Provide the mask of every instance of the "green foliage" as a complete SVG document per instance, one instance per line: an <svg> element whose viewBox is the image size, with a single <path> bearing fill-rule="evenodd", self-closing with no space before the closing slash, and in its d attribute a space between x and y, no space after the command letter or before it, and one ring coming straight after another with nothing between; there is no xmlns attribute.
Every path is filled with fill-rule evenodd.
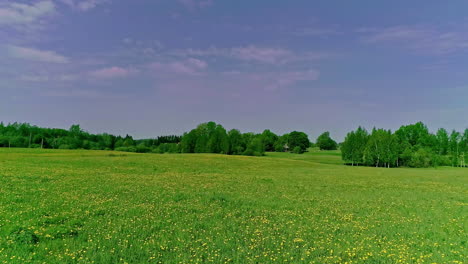
<svg viewBox="0 0 468 264"><path fill-rule="evenodd" d="M269 130L264 130L264 131L261 135L262 140L264 145L265 151L270 152L276 151L275 150L275 144L278 139L278 136Z"/></svg>
<svg viewBox="0 0 468 264"><path fill-rule="evenodd" d="M321 150L336 150L338 146L338 144L330 137L330 133L328 131L323 133L317 138L316 144L320 149Z"/></svg>
<svg viewBox="0 0 468 264"><path fill-rule="evenodd" d="M304 153L304 152L301 148L300 146L296 146L296 148L295 146L292 152L296 154L300 154Z"/></svg>
<svg viewBox="0 0 468 264"><path fill-rule="evenodd" d="M180 136L173 135L147 139L135 139L128 134L124 137L111 135L106 133L97 135L86 132L78 125L72 125L69 130L41 128L27 124L20 124L16 123L0 126L0 147L42 148L65 149L110 150L144 153L213 153L233 155L249 155L262 156L266 152L292 150L298 145L301 149L300 153L305 152L310 145L307 135L302 132L293 132L280 137L269 130L264 130L261 134L249 133L241 133L238 129L233 129L227 132L224 127L214 122L207 122L199 125L194 129Z"/></svg>
<svg viewBox="0 0 468 264"><path fill-rule="evenodd" d="M433 160L431 154L428 150L422 148L412 153L411 158L411 159L408 165L411 167L420 168L426 168L431 166Z"/></svg>
<svg viewBox="0 0 468 264"><path fill-rule="evenodd" d="M342 157L345 162L354 165L363 165L381 167L396 167L403 166L412 167L451 166L467 167L466 162L468 150L467 144L468 132L465 130L463 137L460 132L454 131L449 135L445 129L439 129L435 135L430 133L426 126L420 122L412 125L403 126L394 133L381 129L374 129L369 136L366 131L360 127L355 131L348 133L341 147Z"/></svg>
<svg viewBox="0 0 468 264"><path fill-rule="evenodd" d="M275 152L284 152L285 148L284 147L284 143L280 142L276 142L275 145L274 150L275 148Z"/></svg>
<svg viewBox="0 0 468 264"><path fill-rule="evenodd" d="M22 124L16 123L6 125L0 125L0 147L42 148L63 149L77 149L100 150L118 150L120 151L146 153L151 152L162 144L177 144L181 141L181 136L161 136L154 139L147 139L135 140L129 134L124 137L111 135L106 133L97 135L89 133L81 129L80 125L73 125L67 130L62 129L40 128L36 126L32 126L26 123ZM163 147L164 151L173 153L180 152L177 147Z"/></svg>
<svg viewBox="0 0 468 264"><path fill-rule="evenodd" d="M240 131L236 129L233 129L228 132L229 151L228 154L236 155L240 155L244 152L245 148L245 144L243 140L242 135Z"/></svg>
<svg viewBox="0 0 468 264"><path fill-rule="evenodd" d="M285 135L280 136L275 143L274 147L276 152L282 152L287 151L290 149L288 143L289 145L289 134L285 134ZM287 147L288 149L285 148Z"/></svg>
<svg viewBox="0 0 468 264"><path fill-rule="evenodd" d="M342 144L341 149L343 161L344 160L351 163L351 165L358 165L364 163L364 154L367 144L369 135L367 131L363 127L358 127L358 129L347 134L345 140Z"/></svg>
<svg viewBox="0 0 468 264"><path fill-rule="evenodd" d="M264 130L261 134L249 133L242 133L238 130L234 129L227 132L224 127L213 122L207 122L199 125L194 129L182 136L161 136L156 138L135 140L132 136L128 135L124 137L107 134L91 134L85 131L78 125L73 125L67 130L62 129L40 128L26 123L0 124L0 147L68 149L109 150L144 153L213 153L233 155L249 155L262 156L266 152L281 152L288 151L296 153L304 153L312 145L304 132L295 131L279 136L268 130ZM355 131L348 133L344 142L340 144L342 159L347 163L353 165L363 165L381 167L398 167L402 166L413 167L444 166L467 167L468 155L468 128L462 133L453 130L450 134L444 129L439 129L436 134L431 134L425 124L418 123L400 127L395 133L380 129L374 129L370 135L366 130L360 127ZM334 150L339 146L330 136L328 131L319 136L315 145L322 150Z"/></svg>
<svg viewBox="0 0 468 264"><path fill-rule="evenodd" d="M310 145L310 142L308 138L307 134L303 133L304 132L292 131L287 137L287 144L290 150L294 150L297 147L301 148L300 149L300 153L304 153Z"/></svg>
<svg viewBox="0 0 468 264"><path fill-rule="evenodd" d="M255 136L249 143L247 146L247 148L244 152L243 155L252 156L260 156L264 155L265 151L265 149L261 136Z"/></svg>
<svg viewBox="0 0 468 264"><path fill-rule="evenodd" d="M441 155L447 155L448 152L449 142L448 132L443 128L440 128L437 132L436 136L437 140L437 144L438 154Z"/></svg>
<svg viewBox="0 0 468 264"><path fill-rule="evenodd" d="M137 152L137 148L135 147L119 147L115 149L115 151L130 152Z"/></svg>
<svg viewBox="0 0 468 264"><path fill-rule="evenodd" d="M144 143L140 143L140 144L136 146L136 152L139 153L147 153L151 152L151 148L147 147Z"/></svg>
<svg viewBox="0 0 468 264"><path fill-rule="evenodd" d="M260 156L264 154L265 148L261 135L257 135L250 133L241 134L240 131L235 129L231 130L227 133L223 126L220 125L213 122L207 122L199 125L194 129L182 136L181 143L181 151L184 153L213 153L239 155Z"/></svg>
<svg viewBox="0 0 468 264"><path fill-rule="evenodd" d="M161 153L159 154L168 153L181 153L180 144L174 143L162 143L157 147L152 150L153 153Z"/></svg>

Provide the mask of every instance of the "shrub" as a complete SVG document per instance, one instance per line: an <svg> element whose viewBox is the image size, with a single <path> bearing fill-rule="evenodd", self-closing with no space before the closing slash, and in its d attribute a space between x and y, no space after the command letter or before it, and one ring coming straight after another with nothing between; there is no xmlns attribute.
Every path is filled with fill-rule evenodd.
<svg viewBox="0 0 468 264"><path fill-rule="evenodd" d="M426 150L421 148L422 149L420 149L412 154L409 166L412 167L416 167L423 168L430 167L432 164L432 157L430 153Z"/></svg>
<svg viewBox="0 0 468 264"><path fill-rule="evenodd" d="M151 148L150 148L146 146L142 143L143 144L139 144L136 148L136 152L139 153L146 153L151 152Z"/></svg>
<svg viewBox="0 0 468 264"><path fill-rule="evenodd" d="M157 147L153 148L151 151L151 153L162 154L165 152L162 152L161 148Z"/></svg>
<svg viewBox="0 0 468 264"><path fill-rule="evenodd" d="M249 148L243 152L242 155L249 156L262 156L265 154L258 151L255 151L251 148Z"/></svg>
<svg viewBox="0 0 468 264"><path fill-rule="evenodd" d="M294 148L292 152L296 154L300 154L304 153L303 149L301 147L298 146L294 147Z"/></svg>
<svg viewBox="0 0 468 264"><path fill-rule="evenodd" d="M115 149L115 151L130 152L137 152L137 151L136 147L119 147Z"/></svg>
<svg viewBox="0 0 468 264"><path fill-rule="evenodd" d="M276 143L278 144L275 144L275 151L278 152L283 152L284 150L284 144L280 143Z"/></svg>

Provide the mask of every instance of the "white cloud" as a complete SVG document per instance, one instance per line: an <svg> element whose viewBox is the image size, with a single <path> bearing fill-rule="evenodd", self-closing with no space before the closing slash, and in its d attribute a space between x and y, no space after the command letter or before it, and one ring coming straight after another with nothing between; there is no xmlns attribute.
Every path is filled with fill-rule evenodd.
<svg viewBox="0 0 468 264"><path fill-rule="evenodd" d="M40 1L30 5L26 4L18 3L14 2L5 4L0 4L0 25L24 25L34 23L49 15L54 13L55 7L52 1L47 0L45 1Z"/></svg>
<svg viewBox="0 0 468 264"><path fill-rule="evenodd" d="M133 43L134 42L133 39L129 38L124 38L122 41L124 44L129 45Z"/></svg>
<svg viewBox="0 0 468 264"><path fill-rule="evenodd" d="M150 68L153 72L157 73L170 74L193 75L201 75L208 65L205 61L193 58L189 58L182 61L175 61L167 63L163 63L157 62L150 64Z"/></svg>
<svg viewBox="0 0 468 264"><path fill-rule="evenodd" d="M105 68L94 71L90 73L91 76L95 78L102 79L108 79L121 78L126 77L133 74L137 72L135 69L126 69L121 67L113 66L114 67Z"/></svg>
<svg viewBox="0 0 468 264"><path fill-rule="evenodd" d="M275 74L268 76L267 74L266 79L267 83L265 87L266 90L275 90L293 85L301 81L313 81L318 80L320 75L319 71L311 69L307 71L302 71L286 72Z"/></svg>
<svg viewBox="0 0 468 264"><path fill-rule="evenodd" d="M210 6L213 4L213 0L178 0L178 2L185 6L187 9L192 10L196 9L197 8L202 8Z"/></svg>
<svg viewBox="0 0 468 264"><path fill-rule="evenodd" d="M111 1L109 0L83 0L79 1L73 0L59 0L62 2L75 9L82 11L87 11L92 9L98 6L99 5Z"/></svg>
<svg viewBox="0 0 468 264"><path fill-rule="evenodd" d="M49 81L49 77L45 75L21 75L19 79L23 81L32 82L45 82Z"/></svg>
<svg viewBox="0 0 468 264"><path fill-rule="evenodd" d="M97 98L104 97L108 98L113 95L109 95L107 94L105 95L97 91L91 90L85 90L76 89L72 90L50 90L45 92L44 94L45 96L56 97L68 97L79 98L77 97L84 98Z"/></svg>
<svg viewBox="0 0 468 264"><path fill-rule="evenodd" d="M255 62L259 63L277 65L291 62L304 61L311 61L325 58L331 56L331 53L319 52L304 52L300 53L281 48L261 47L253 45L230 48L221 48L211 47L207 49L191 49L181 50L173 52L174 55L183 56L193 56L202 57L217 56L230 58L242 61Z"/></svg>
<svg viewBox="0 0 468 264"><path fill-rule="evenodd" d="M255 89L260 88L266 91L276 91L284 88L293 87L300 82L309 82L318 80L320 76L320 72L315 69L311 69L307 70L271 72L254 72L254 73L234 71L224 72L223 73L224 82L227 83L234 82L234 80L241 81L245 87L249 87L249 89Z"/></svg>
<svg viewBox="0 0 468 264"><path fill-rule="evenodd" d="M251 45L250 46L238 48L232 48L231 53L232 57L242 60L249 61L255 61L265 63L275 64L284 62L292 58L293 54L291 51L285 49L275 48L262 48Z"/></svg>
<svg viewBox="0 0 468 264"><path fill-rule="evenodd" d="M382 28L362 28L357 30L357 32L363 34L362 40L367 43L381 43L400 44L413 51L419 53L425 53L439 55L447 54L468 49L468 37L465 32L465 30L443 31L435 28L424 26L406 26L398 26Z"/></svg>
<svg viewBox="0 0 468 264"><path fill-rule="evenodd" d="M73 81L78 79L78 75L74 74L61 74L63 75L59 75L57 79L60 81Z"/></svg>
<svg viewBox="0 0 468 264"><path fill-rule="evenodd" d="M297 36L308 36L321 37L340 34L340 32L334 29L324 28L317 28L313 27L311 28L303 28L296 30L296 31L292 33Z"/></svg>
<svg viewBox="0 0 468 264"><path fill-rule="evenodd" d="M68 82L78 80L79 76L78 74L54 74L46 73L48 74L43 74L23 75L19 76L19 80L29 82Z"/></svg>
<svg viewBox="0 0 468 264"><path fill-rule="evenodd" d="M78 8L83 11L87 11L87 10L95 8L98 5L107 1L108 0L87 0L85 1L79 2L77 5Z"/></svg>
<svg viewBox="0 0 468 264"><path fill-rule="evenodd" d="M16 58L34 61L53 63L68 63L70 59L57 53L53 51L47 51L30 48L15 46L11 46L7 46L7 52L11 57Z"/></svg>

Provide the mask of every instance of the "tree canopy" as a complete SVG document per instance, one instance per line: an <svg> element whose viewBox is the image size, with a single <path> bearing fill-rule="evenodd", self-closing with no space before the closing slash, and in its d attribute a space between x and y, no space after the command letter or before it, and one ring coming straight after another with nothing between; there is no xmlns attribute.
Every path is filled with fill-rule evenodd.
<svg viewBox="0 0 468 264"><path fill-rule="evenodd" d="M0 147L42 148L61 149L78 149L111 150L145 153L149 152L158 153L215 153L233 155L244 155L261 156L267 151L285 151L284 146L289 144L293 147L285 149L292 151L296 146L300 147L298 153L303 153L309 145L307 135L302 132L294 132L280 136L267 129L260 134L250 133L242 133L236 129L228 131L221 125L214 122L207 122L199 125L194 129L180 136L174 135L163 136L147 139L135 139L128 134L124 137L107 134L92 134L85 131L78 125L72 125L70 129L42 128L25 123L16 123L5 125L0 122Z"/></svg>
<svg viewBox="0 0 468 264"><path fill-rule="evenodd" d="M68 130L55 128L42 128L25 123L13 123L6 125L0 122L0 147L73 149L111 150L144 153L214 153L232 155L241 155L260 156L269 151L303 153L312 145L307 136L304 132L295 131L281 135L277 135L269 130L265 130L261 133L242 133L236 129L226 130L223 126L214 122L208 122L199 125L194 129L180 136L174 135L162 136L146 139L134 139L131 135L117 136L105 133L101 134L91 134L84 130L78 125L72 125ZM360 165L382 167L398 167L402 166L411 167L450 166L466 167L468 158L468 129L462 132L440 128L435 134L431 133L425 124L419 122L415 124L402 126L394 132L388 130L375 128L369 133L366 129L359 127L354 131L349 132L340 146L342 157L345 162L351 165ZM324 132L317 139L316 146L323 150L334 150L339 146L330 136L330 132Z"/></svg>
<svg viewBox="0 0 468 264"><path fill-rule="evenodd" d="M379 129L374 128L370 134L362 127L348 133L342 145L341 150L343 160L351 165L363 165L381 167L398 167L402 166L413 167L425 167L445 165L446 166L456 166L465 167L468 156L468 128L462 133L453 130L450 134L445 129L441 128L434 134L430 133L426 125L421 122L414 124L403 126L393 133L389 130Z"/></svg>
<svg viewBox="0 0 468 264"><path fill-rule="evenodd" d="M328 131L323 133L317 138L316 143L316 144L320 149L321 150L336 150L338 146L338 144L330 137L330 133Z"/></svg>
<svg viewBox="0 0 468 264"><path fill-rule="evenodd" d="M310 142L307 135L303 132L293 131L288 136L288 145L289 149L293 150L293 152L298 153L304 153L310 146Z"/></svg>

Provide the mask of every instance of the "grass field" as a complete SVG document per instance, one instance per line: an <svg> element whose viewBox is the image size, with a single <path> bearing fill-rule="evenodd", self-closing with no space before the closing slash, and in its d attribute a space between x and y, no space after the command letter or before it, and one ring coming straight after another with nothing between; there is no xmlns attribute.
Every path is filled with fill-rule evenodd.
<svg viewBox="0 0 468 264"><path fill-rule="evenodd" d="M313 152L300 155L285 153L272 153L264 157L227 156L208 154L138 154L98 151L77 151L0 149L0 263L462 263L467 259L468 193L468 170L452 168L410 169L393 169L343 166L338 152Z"/></svg>

